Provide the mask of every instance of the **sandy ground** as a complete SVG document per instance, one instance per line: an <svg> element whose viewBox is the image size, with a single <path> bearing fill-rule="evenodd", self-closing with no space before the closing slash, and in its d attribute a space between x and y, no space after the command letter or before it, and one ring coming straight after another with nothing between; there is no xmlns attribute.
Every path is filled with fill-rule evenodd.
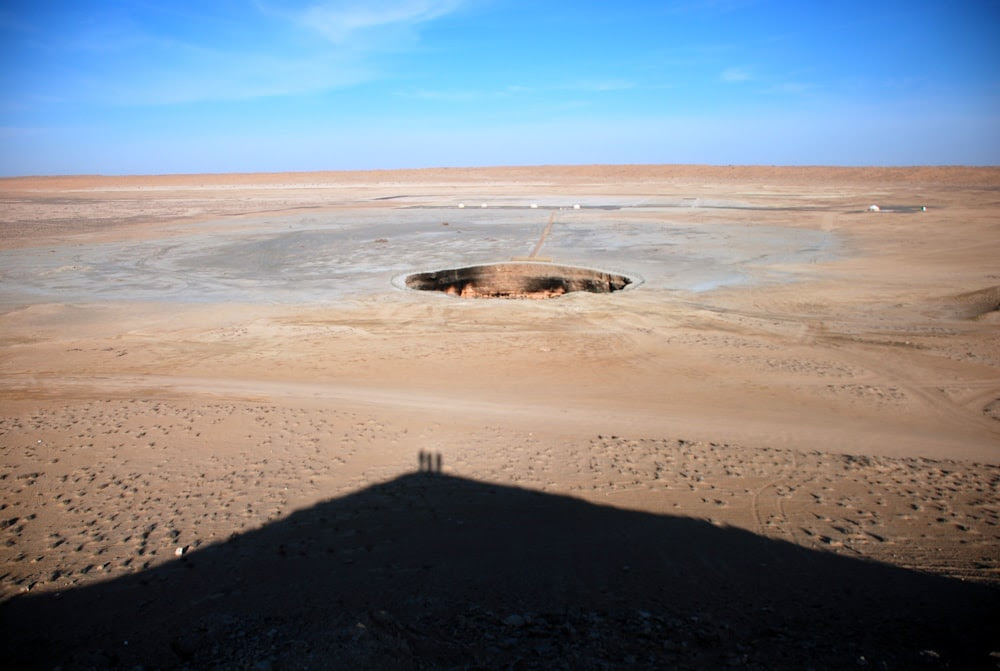
<svg viewBox="0 0 1000 671"><path fill-rule="evenodd" d="M26 668L997 668L1000 645L1000 169L874 169L598 166L305 174L0 179L0 640L7 658ZM506 260L536 251L552 261L627 273L637 281L627 291L530 301L469 299L397 288L407 273ZM418 472L424 452L440 459L440 472Z"/></svg>

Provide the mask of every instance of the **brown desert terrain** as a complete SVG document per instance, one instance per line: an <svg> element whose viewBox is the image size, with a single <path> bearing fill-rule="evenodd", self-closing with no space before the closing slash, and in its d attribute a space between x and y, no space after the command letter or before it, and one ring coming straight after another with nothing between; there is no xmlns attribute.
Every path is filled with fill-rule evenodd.
<svg viewBox="0 0 1000 671"><path fill-rule="evenodd" d="M8 668L236 669L999 668L1000 651L1000 168L791 168L667 166L586 166L292 174L0 178L0 650ZM406 288L407 276L514 260L534 266L574 266L629 280L620 292L571 291L549 280L542 300L467 297Z"/></svg>

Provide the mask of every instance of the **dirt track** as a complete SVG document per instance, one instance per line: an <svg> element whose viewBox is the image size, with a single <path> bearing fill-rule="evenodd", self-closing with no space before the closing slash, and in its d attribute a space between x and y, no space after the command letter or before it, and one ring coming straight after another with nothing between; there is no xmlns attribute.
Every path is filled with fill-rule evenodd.
<svg viewBox="0 0 1000 671"><path fill-rule="evenodd" d="M1000 546L1000 169L709 168L665 166L0 180L4 205L0 254L0 445L3 451L3 624L73 617L52 594L114 603L117 616L135 620L135 603L118 595L132 581L164 585L159 596L177 616L137 620L165 634L129 651L114 643L116 626L102 619L38 643L67 668L130 663L235 667L261 660L291 669L339 656L361 667L402 656L415 668L458 665L474 656L428 622L447 622L477 646L492 629L520 628L547 603L573 628L598 611L619 624L639 610L659 619L659 638L733 637L742 648L656 646L657 663L704 668L737 661L750 668L775 668L775 639L740 629L745 608L759 601L775 612L773 627L810 642L785 661L832 669L866 655L889 666L989 664L987 653L1000 649L979 609L996 601ZM260 612L250 617L243 597L218 596L211 607L176 594L236 572L265 570L225 554L219 541L243 533L255 553L268 553L275 533L288 542L289 520L333 504L343 518L377 486L406 501L433 480L413 478L421 450L441 455L448 488L469 482L543 492L561 512L563 498L735 532L755 560L773 556L784 569L752 569L720 554L737 536L723 534L696 550L701 527L670 527L695 553L671 560L691 586L723 574L731 586L759 580L767 596L735 593L731 604L705 607L716 622L699 634L685 609L694 594L660 572L595 587L593 575L612 568L588 553L588 533L548 548L567 568L543 561L550 521L540 522L529 569L551 582L525 585L482 552L452 548L461 559L425 560L459 576L446 591L434 577L374 596L366 573L348 570L356 584L325 585L348 602L325 613L347 628L363 621L372 639L348 634L305 651L278 594L262 591ZM399 290L392 279L409 272L505 260L529 254L641 276L641 285L612 295L573 294L542 301L479 300ZM884 631L870 609L844 610L876 634L837 649L845 634L832 624L801 625L807 608L827 609L839 589L880 590L887 579L900 589L884 596L913 617ZM359 516L336 546L405 571L413 542L390 530L407 520ZM912 631L937 631L910 592L927 588L972 620L934 644L909 639ZM635 649L575 647L559 636L535 632L582 668L621 664ZM543 663L547 655L497 643L497 654L474 658L482 666ZM841 560L832 584L819 588L815 563L793 561L787 547ZM179 546L208 573L194 587L171 578ZM800 602L781 592L781 570L801 574ZM3 640L23 660L42 649L22 636ZM404 603L399 590L435 590L441 602ZM481 593L498 569L513 586L505 595ZM448 511L441 515L482 523L485 507ZM588 508L571 514L606 533L604 517ZM610 591L649 596L649 603L608 601ZM651 538L635 545L652 554L672 552ZM895 570L889 578L868 573L869 559ZM263 636L271 642L238 643L238 630Z"/></svg>

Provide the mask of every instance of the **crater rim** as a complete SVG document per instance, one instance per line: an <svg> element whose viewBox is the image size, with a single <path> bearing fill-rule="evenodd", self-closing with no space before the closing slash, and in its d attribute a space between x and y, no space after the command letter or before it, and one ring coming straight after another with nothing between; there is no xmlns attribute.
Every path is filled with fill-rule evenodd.
<svg viewBox="0 0 1000 671"><path fill-rule="evenodd" d="M401 290L444 294L452 297L490 299L531 300L556 298L569 293L615 293L634 290L645 281L637 274L591 266L525 259L482 263L415 271L397 275L392 278L392 285Z"/></svg>

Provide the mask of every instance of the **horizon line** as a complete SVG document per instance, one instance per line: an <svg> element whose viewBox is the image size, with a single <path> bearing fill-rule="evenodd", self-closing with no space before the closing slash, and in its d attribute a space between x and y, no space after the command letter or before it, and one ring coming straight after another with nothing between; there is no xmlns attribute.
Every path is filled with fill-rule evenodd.
<svg viewBox="0 0 1000 671"><path fill-rule="evenodd" d="M82 178L131 178L138 177L161 178L168 177L239 176L300 175L339 173L346 174L426 172L437 171L478 171L524 169L542 170L580 168L665 168L768 169L794 170L811 169L840 170L910 170L933 169L1000 170L1000 164L965 164L961 163L921 164L878 164L758 163L586 163L466 165L447 165L412 167L372 168L343 168L292 170L208 171L148 173L137 172L107 173L65 173L0 175L0 180Z"/></svg>

